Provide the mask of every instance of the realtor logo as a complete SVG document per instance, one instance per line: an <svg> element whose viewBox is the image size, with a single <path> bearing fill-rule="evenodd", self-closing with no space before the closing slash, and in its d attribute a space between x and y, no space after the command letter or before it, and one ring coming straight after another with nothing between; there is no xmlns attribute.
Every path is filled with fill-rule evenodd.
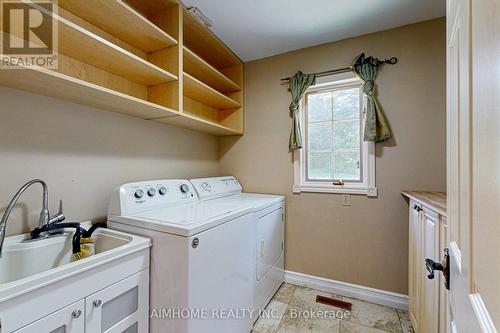
<svg viewBox="0 0 500 333"><path fill-rule="evenodd" d="M26 2L22 0L0 0L1 4L1 26L2 30L1 37L1 42L2 58L0 64L0 68L20 68L32 66L46 67L52 69L57 69L57 23L52 16L57 13L53 12L58 8L51 1L43 0Z"/></svg>

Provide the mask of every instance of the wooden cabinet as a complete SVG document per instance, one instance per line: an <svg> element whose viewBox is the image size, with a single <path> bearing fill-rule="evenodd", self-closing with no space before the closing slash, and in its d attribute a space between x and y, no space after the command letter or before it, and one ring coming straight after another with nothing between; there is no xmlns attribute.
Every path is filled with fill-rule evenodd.
<svg viewBox="0 0 500 333"><path fill-rule="evenodd" d="M446 317L447 313L447 291L444 284L444 278L441 272L436 271L434 280L428 279L428 273L425 266L425 259L429 258L435 261L442 261L444 250L447 246L447 238L446 234L447 224L442 207L437 207L409 196L410 200L409 217L409 316L416 333L447 333ZM403 193L408 196L407 192Z"/></svg>
<svg viewBox="0 0 500 333"><path fill-rule="evenodd" d="M177 0L105 0L65 0L53 1L53 10L41 10L34 2L27 0L26 4L49 18L57 29L58 46L52 55L58 66L42 67L17 61L15 56L0 54L3 60L12 63L16 71L0 68L0 85L63 99L148 120L184 127L221 136L243 134L243 62ZM27 38L18 32L0 31L10 38Z"/></svg>
<svg viewBox="0 0 500 333"><path fill-rule="evenodd" d="M64 308L50 315L14 332L15 333L39 333L43 332L58 333L85 333L85 316L84 318L85 305L84 301L81 300Z"/></svg>

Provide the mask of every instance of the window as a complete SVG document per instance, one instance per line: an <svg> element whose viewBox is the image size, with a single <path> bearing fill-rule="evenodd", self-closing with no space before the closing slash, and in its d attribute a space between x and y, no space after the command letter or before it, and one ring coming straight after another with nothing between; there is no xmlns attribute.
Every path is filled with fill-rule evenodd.
<svg viewBox="0 0 500 333"><path fill-rule="evenodd" d="M363 141L363 133L366 99L362 91L362 82L356 78L343 78L334 80L330 79L311 87L305 95L301 112L303 143L303 148L295 153L295 179L294 192L322 192L364 194L376 197L374 166L375 168L374 143Z"/></svg>

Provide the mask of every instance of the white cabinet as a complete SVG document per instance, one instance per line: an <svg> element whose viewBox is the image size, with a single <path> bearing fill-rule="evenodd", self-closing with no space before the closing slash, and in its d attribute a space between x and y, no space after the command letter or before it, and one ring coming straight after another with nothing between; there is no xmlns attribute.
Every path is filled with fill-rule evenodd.
<svg viewBox="0 0 500 333"><path fill-rule="evenodd" d="M149 294L148 290L149 280L149 276L148 271L143 271L128 278L92 295L85 299L85 311L86 332L120 333L125 332L129 333L148 332L148 314Z"/></svg>
<svg viewBox="0 0 500 333"><path fill-rule="evenodd" d="M445 279L443 274L439 274L439 285L440 289L439 298L439 333L448 333L448 325L447 321L448 313L448 292L445 287ZM441 216L440 231L440 249L439 253L442 255L445 251L448 246L447 227L447 221L446 217Z"/></svg>
<svg viewBox="0 0 500 333"><path fill-rule="evenodd" d="M150 263L149 248L151 243L149 239L138 236L126 234L113 230L104 229L95 231L97 255L75 262L71 262L11 283L3 284L0 290L0 333L83 333L116 332L115 325L125 325L123 331L129 333L134 332L134 325L137 321L137 332L147 332L149 301L149 269ZM71 252L71 235L69 237L53 238L45 240L33 249L43 247L46 251L42 254L56 263L67 251ZM113 323L103 331L96 315L86 316L91 309L93 314L99 313L103 320ZM102 309L94 310L89 306L97 297L101 302ZM44 247L56 246L58 250L50 254ZM111 304L115 312L109 312L107 304ZM14 242L17 252L19 247L17 243L23 236ZM131 325L125 327L129 320ZM19 248L19 252L25 251Z"/></svg>
<svg viewBox="0 0 500 333"><path fill-rule="evenodd" d="M421 286L420 311L420 323L419 332L439 332L439 303L440 283L440 273L436 271L434 279L427 279L428 272L424 270L420 277L422 282ZM439 260L440 256L440 220L439 215L424 206L422 213L422 226L423 230L422 235L422 243L423 259L430 258L434 260ZM423 266L424 261L420 262Z"/></svg>
<svg viewBox="0 0 500 333"><path fill-rule="evenodd" d="M93 294L18 330L12 333L138 333L149 332L149 270L146 269L113 284Z"/></svg>
<svg viewBox="0 0 500 333"><path fill-rule="evenodd" d="M418 201L410 200L409 221L409 316L416 333L447 333L446 321L447 310L447 293L442 272L436 271L434 279L428 279L428 273L425 266L425 259L428 258L437 261L441 261L447 243L446 234L446 218L424 204Z"/></svg>
<svg viewBox="0 0 500 333"><path fill-rule="evenodd" d="M44 332L55 333L85 333L85 319L84 315L85 305L83 299L62 309L48 316L18 330L14 333L40 333Z"/></svg>
<svg viewBox="0 0 500 333"><path fill-rule="evenodd" d="M422 265L423 259L419 250L421 247L420 243L421 241L421 206L414 202L410 203L409 219L410 223L409 224L409 315L415 331L418 332L420 324L418 320L420 317L420 283L422 274Z"/></svg>

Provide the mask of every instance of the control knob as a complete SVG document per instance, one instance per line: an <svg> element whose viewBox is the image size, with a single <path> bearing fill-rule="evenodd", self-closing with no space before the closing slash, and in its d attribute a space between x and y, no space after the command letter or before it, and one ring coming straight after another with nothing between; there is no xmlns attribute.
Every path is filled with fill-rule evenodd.
<svg viewBox="0 0 500 333"><path fill-rule="evenodd" d="M152 188L150 188L147 193L149 195L147 196L153 197L156 193L156 189Z"/></svg>
<svg viewBox="0 0 500 333"><path fill-rule="evenodd" d="M182 184L180 187L180 191L183 193L185 193L189 192L189 186L186 184Z"/></svg>
<svg viewBox="0 0 500 333"><path fill-rule="evenodd" d="M165 195L167 192L167 188L165 187L160 187L159 190L159 194L161 195Z"/></svg>
<svg viewBox="0 0 500 333"><path fill-rule="evenodd" d="M141 199L143 197L144 193L143 191L139 189L139 190L136 191L134 195L136 197L134 198Z"/></svg>

